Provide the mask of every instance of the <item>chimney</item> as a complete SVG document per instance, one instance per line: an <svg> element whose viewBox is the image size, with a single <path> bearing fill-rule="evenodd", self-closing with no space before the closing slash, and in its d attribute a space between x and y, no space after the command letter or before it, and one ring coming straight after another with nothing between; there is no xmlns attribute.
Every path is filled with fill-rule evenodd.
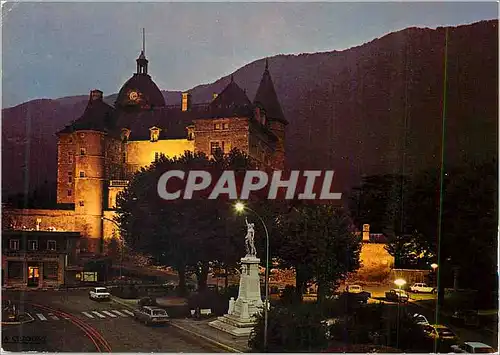
<svg viewBox="0 0 500 355"><path fill-rule="evenodd" d="M186 111L190 110L191 102L191 95L189 92L186 92L182 93L182 111Z"/></svg>
<svg viewBox="0 0 500 355"><path fill-rule="evenodd" d="M218 96L218 94L217 93L213 93L213 96L212 101L216 99Z"/></svg>
<svg viewBox="0 0 500 355"><path fill-rule="evenodd" d="M90 101L102 101L103 99L103 92L99 90L95 89L90 91Z"/></svg>

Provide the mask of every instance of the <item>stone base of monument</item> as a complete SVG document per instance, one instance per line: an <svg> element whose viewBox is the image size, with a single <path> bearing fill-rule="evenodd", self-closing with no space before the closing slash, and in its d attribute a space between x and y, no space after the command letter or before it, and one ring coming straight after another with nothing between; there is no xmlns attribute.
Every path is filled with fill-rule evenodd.
<svg viewBox="0 0 500 355"><path fill-rule="evenodd" d="M260 260L254 256L247 256L241 259L242 267L238 297L236 301L232 297L229 302L228 313L214 321L210 322L209 325L220 330L236 336L248 336L251 332L255 325L255 315L262 311L264 306L261 298L260 285L259 268L258 268Z"/></svg>

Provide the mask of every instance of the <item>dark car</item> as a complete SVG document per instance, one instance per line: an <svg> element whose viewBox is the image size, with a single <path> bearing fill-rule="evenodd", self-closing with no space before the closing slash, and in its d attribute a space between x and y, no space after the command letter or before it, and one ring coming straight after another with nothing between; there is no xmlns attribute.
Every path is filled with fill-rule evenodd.
<svg viewBox="0 0 500 355"><path fill-rule="evenodd" d="M139 300L138 303L139 306L156 306L158 305L155 297L149 296L145 297L144 297Z"/></svg>
<svg viewBox="0 0 500 355"><path fill-rule="evenodd" d="M160 308L151 306L144 306L134 310L134 318L139 321L144 323L145 325L160 324L165 324L169 322L169 317L166 311Z"/></svg>
<svg viewBox="0 0 500 355"><path fill-rule="evenodd" d="M391 301L403 303L407 303L409 301L409 297L407 293L403 290L397 289L392 289L384 294L386 299Z"/></svg>

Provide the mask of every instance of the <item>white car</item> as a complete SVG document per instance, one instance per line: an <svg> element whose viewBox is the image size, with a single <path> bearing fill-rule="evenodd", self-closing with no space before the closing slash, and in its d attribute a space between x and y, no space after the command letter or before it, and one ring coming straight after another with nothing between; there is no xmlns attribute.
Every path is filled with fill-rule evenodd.
<svg viewBox="0 0 500 355"><path fill-rule="evenodd" d="M345 291L348 293L359 293L363 292L362 286L358 285L347 285Z"/></svg>
<svg viewBox="0 0 500 355"><path fill-rule="evenodd" d="M464 342L463 344L459 345L453 345L451 346L451 350L455 353L495 353L495 349L494 349L488 345L485 344L480 342Z"/></svg>
<svg viewBox="0 0 500 355"><path fill-rule="evenodd" d="M106 288L104 287L94 287L96 288L92 288L89 292L89 298L93 300L109 300L110 298L110 294Z"/></svg>
<svg viewBox="0 0 500 355"><path fill-rule="evenodd" d="M413 315L413 318L416 324L423 325L428 325L430 324L427 319L426 317L421 314L416 313L416 314Z"/></svg>
<svg viewBox="0 0 500 355"><path fill-rule="evenodd" d="M436 293L436 291L435 287L428 286L427 284L423 283L415 283L410 287L410 291L416 293Z"/></svg>

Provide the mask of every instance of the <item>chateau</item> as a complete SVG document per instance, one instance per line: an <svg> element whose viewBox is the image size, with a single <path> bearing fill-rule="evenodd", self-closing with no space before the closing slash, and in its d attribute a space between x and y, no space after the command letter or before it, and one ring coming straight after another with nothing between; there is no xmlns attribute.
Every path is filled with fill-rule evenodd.
<svg viewBox="0 0 500 355"><path fill-rule="evenodd" d="M280 169L284 167L284 146L286 122L274 88L267 62L253 103L232 78L228 85L207 104L192 104L190 92L182 93L181 105L168 105L161 92L148 73L148 62L143 48L137 60L136 73L121 87L113 107L103 101L103 91L92 89L86 109L81 117L57 133L58 139L57 170L57 202L61 210L23 209L9 211L11 228L32 230L73 231L80 232L87 242L83 249L96 253L103 252L103 241L116 236L117 227L113 222L117 194L126 187L134 172L164 155L170 157L182 155L185 151L203 152L210 156L217 148L226 153L235 148L247 153L261 165Z"/></svg>

